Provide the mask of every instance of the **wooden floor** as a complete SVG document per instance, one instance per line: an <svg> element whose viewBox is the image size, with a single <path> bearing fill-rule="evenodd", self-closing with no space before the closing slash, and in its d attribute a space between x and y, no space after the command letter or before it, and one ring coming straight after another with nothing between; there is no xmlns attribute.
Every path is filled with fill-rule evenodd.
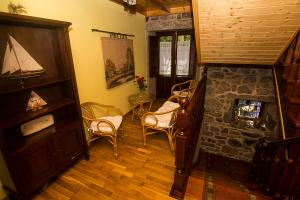
<svg viewBox="0 0 300 200"><path fill-rule="evenodd" d="M210 159L209 168L206 162L204 152L200 152L201 157L199 165L194 168L190 177L189 176L189 180L186 192L189 196L195 199L208 200L271 200L272 198L268 196L261 191L256 184L252 183L248 178L249 170L249 164L239 161L231 159L230 164L226 163L225 157L218 156L214 156Z"/></svg>
<svg viewBox="0 0 300 200"><path fill-rule="evenodd" d="M71 167L55 180L49 184L47 188L33 198L37 200L52 199L69 199L92 200L101 199L105 200L114 199L141 199L145 200L150 199L173 199L168 196L173 182L174 168L174 157L171 153L167 138L164 134L153 135L148 137L147 145L145 149L142 142L142 131L138 117L133 122L130 114L125 116L124 121L124 138L119 140L119 159L114 159L112 146L104 139L100 139L93 142L89 148L90 160L87 161L83 159L78 161L73 167Z"/></svg>
<svg viewBox="0 0 300 200"><path fill-rule="evenodd" d="M124 117L123 121L125 137L119 139L119 158L116 160L113 155L113 147L104 139L100 139L92 142L89 148L90 160L88 161L81 159L52 182L42 191L33 198L36 200L52 200L50 199L61 200L69 199L78 200L105 200L116 199L121 200L125 199L140 200L162 200L173 199L168 196L172 185L175 167L174 162L174 157L171 152L167 138L163 133L155 135L151 135L147 137L147 148L144 147L142 141L142 131L138 117L133 122L130 113ZM240 186L226 176L215 173L207 173L207 170L199 170L195 169L189 179L185 196L185 200L242 200L246 199L267 200L264 198L254 198L246 191L242 191ZM155 102L153 108L158 107L163 102Z"/></svg>

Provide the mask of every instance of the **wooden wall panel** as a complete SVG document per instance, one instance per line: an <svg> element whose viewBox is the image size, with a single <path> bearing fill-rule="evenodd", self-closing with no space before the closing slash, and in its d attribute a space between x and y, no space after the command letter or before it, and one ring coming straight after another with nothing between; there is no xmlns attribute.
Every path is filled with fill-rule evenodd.
<svg viewBox="0 0 300 200"><path fill-rule="evenodd" d="M194 18L197 17L198 25L195 26L199 33L198 47L200 45L201 63L223 63L246 64L264 64L271 65L277 62L278 59L299 30L300 24L300 0L219 0L193 0L193 6L197 6L198 10L194 15Z"/></svg>

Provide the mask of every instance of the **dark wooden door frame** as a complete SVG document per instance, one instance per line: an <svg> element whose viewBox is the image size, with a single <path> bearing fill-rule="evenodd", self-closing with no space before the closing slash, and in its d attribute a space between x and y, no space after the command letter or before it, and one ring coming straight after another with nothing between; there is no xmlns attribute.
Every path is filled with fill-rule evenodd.
<svg viewBox="0 0 300 200"><path fill-rule="evenodd" d="M193 40L194 42L194 34L193 30L176 30L174 31L170 31L158 32L157 31L156 36L151 36L150 39L150 44L154 42L158 42L155 46L156 47L158 52L153 51L153 50L150 45L150 63L149 61L150 68L149 66L150 73L149 73L151 77L156 77L156 83L157 97L160 98L162 97L166 98L170 96L170 90L172 85L176 83L185 81L189 79L193 79L195 75L195 73L196 65L195 67L196 62L192 62L192 71L190 71L191 69L191 65L190 63L189 76L186 77L184 76L181 77L176 75L177 57L177 47L178 35L191 35L191 49L196 47L195 46ZM160 64L159 57L160 59L159 52L159 42L160 42L158 38L162 36L172 36L171 62L171 76L161 76L159 73L159 62ZM196 59L196 54L191 51L190 52L190 61ZM157 58L153 58L152 56L157 56ZM164 90L164 92L159 92L160 90ZM151 40L151 37L156 38Z"/></svg>

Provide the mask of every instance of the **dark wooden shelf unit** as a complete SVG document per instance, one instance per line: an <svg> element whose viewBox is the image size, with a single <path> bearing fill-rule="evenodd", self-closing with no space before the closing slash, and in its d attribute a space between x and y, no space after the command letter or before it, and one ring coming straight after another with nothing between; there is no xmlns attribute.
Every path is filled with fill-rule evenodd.
<svg viewBox="0 0 300 200"><path fill-rule="evenodd" d="M1 90L0 96L1 98L1 95L4 95L12 93L24 91L29 90L33 90L33 89L42 87L51 85L58 84L69 81L71 81L71 79L70 78L66 79L54 79L50 80L42 81L41 82L36 84L26 85L26 82L25 85L23 88L21 87L18 88L12 87L12 89L7 88L2 91Z"/></svg>
<svg viewBox="0 0 300 200"><path fill-rule="evenodd" d="M68 32L68 29L71 23L26 16L9 14L0 12L0 63L0 72L2 74L5 54L10 35L17 41L45 71L38 76L25 79L12 79L0 74L0 179L4 187L9 193L9 195L17 199L28 199L54 177L60 173L81 156L88 158L87 146L83 127L74 69L73 64ZM54 119L54 124L40 131L27 136L23 136L20 126L27 122L48 114L51 114ZM27 106L31 91L36 92L47 104L40 109L35 111L26 111ZM13 48L11 43L9 48Z"/></svg>

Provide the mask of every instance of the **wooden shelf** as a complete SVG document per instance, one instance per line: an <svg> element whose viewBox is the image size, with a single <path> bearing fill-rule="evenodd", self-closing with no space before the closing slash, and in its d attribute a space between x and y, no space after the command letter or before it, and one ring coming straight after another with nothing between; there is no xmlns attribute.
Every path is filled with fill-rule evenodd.
<svg viewBox="0 0 300 200"><path fill-rule="evenodd" d="M12 93L19 92L23 91L30 90L37 88L43 87L45 86L58 84L72 80L69 78L67 79L52 79L44 81L39 82L41 83L33 84L28 84L27 86L25 83L23 89L21 86L18 88L15 87L11 88L7 88L4 90L0 91L0 95L4 95Z"/></svg>
<svg viewBox="0 0 300 200"><path fill-rule="evenodd" d="M9 195L18 199L30 199L44 185L60 173L81 155L84 155L88 160L88 152L79 104L79 100L68 32L69 22L65 22L0 12L0 38L4 45L0 46L1 51L5 58L6 39L8 44L10 35L25 49L36 62L42 66L44 72L35 77L28 77L22 81L22 86L20 80L15 80L4 77L0 78L0 149L2 156L1 165L3 169L8 169L0 173L0 178L3 185L9 191ZM20 126L28 121L36 119L47 114L53 114L54 124L40 131L27 136L23 136ZM30 93L33 89L41 99L48 103L39 110L35 111L25 111L29 98L33 98ZM19 65L21 71L24 66ZM15 48L12 44L8 46ZM17 71L14 75L18 75Z"/></svg>
<svg viewBox="0 0 300 200"><path fill-rule="evenodd" d="M55 134L59 134L63 132L65 130L71 130L77 127L78 125L78 120L67 119L61 121L38 132L28 136L24 136L15 141L14 141L10 144L8 144L9 154L12 156L17 154L27 149L30 145L35 144L43 139L48 138L52 135Z"/></svg>
<svg viewBox="0 0 300 200"><path fill-rule="evenodd" d="M37 118L41 116L52 112L58 109L62 108L75 102L74 99L66 98L65 99L61 99L58 101L51 103L50 103L42 108L41 110L35 111L25 111L21 113L17 113L14 115L13 115L0 119L0 129L4 129L15 125L18 124L26 122L33 119Z"/></svg>

